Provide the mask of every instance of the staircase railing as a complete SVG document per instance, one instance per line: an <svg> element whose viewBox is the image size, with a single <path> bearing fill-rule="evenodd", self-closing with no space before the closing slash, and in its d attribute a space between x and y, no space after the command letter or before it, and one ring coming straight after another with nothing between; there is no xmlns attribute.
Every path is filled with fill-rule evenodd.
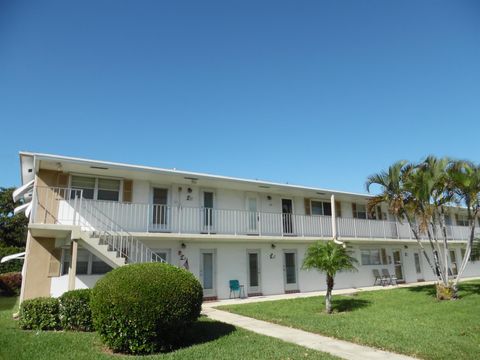
<svg viewBox="0 0 480 360"><path fill-rule="evenodd" d="M60 224L64 224L68 223L82 227L83 229L90 228L90 238L99 238L99 244L108 245L108 250L117 252L117 257L125 258L126 263L153 262L164 262L166 261L121 226L109 216L95 206L94 201L88 201L84 198L82 189L55 187L36 187L36 207L33 215L37 222ZM94 219L95 228L87 227L85 218ZM65 203L63 207L61 203L63 200Z"/></svg>

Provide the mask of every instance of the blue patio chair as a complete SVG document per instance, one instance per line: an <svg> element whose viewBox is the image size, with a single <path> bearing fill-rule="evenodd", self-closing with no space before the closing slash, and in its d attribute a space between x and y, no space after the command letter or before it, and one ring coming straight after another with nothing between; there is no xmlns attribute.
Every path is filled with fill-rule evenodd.
<svg viewBox="0 0 480 360"><path fill-rule="evenodd" d="M238 298L242 297L244 298L245 296L244 285L240 285L239 281L237 280L229 280L230 293L229 298L232 298L232 294L233 294L233 298L235 298L235 292L239 291L238 292ZM242 295L243 293L243 297Z"/></svg>

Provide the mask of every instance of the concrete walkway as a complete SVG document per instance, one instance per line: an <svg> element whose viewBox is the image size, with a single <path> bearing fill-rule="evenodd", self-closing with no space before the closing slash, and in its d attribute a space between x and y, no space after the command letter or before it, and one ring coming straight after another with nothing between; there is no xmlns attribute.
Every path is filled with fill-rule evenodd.
<svg viewBox="0 0 480 360"><path fill-rule="evenodd" d="M203 314L214 320L220 321L226 323L246 329L256 333L272 337L312 349L328 353L341 358L351 360L378 360L382 359L397 360L415 359L412 357L393 353L332 338L285 326L275 324L219 310L214 307L222 305L244 304L258 302L281 300L325 295L325 291L319 291L317 292L286 294L254 297L245 299L235 299L207 302L203 304ZM428 285L435 282L420 282L384 287L380 286L360 288L355 288L334 290L333 295L350 294L367 291L373 291L393 289ZM480 279L480 277L462 279L466 281Z"/></svg>
<svg viewBox="0 0 480 360"><path fill-rule="evenodd" d="M211 319L226 323L246 329L256 333L272 337L318 351L325 352L344 359L355 360L382 360L386 359L393 360L405 360L414 358L380 350L316 334L251 318L223 311L210 307L204 309L203 313Z"/></svg>

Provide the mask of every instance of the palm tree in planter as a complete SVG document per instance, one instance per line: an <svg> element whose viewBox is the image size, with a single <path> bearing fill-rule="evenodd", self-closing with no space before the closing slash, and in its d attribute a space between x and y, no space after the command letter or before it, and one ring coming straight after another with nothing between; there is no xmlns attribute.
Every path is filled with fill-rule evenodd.
<svg viewBox="0 0 480 360"><path fill-rule="evenodd" d="M318 241L308 247L303 263L302 268L307 270L314 269L326 273L327 292L325 297L326 311L328 314L332 314L332 292L334 285L334 279L337 272L342 271L353 271L357 270L354 265L357 261L356 259L350 256L350 252L344 246L337 244L333 241L324 242L322 241Z"/></svg>

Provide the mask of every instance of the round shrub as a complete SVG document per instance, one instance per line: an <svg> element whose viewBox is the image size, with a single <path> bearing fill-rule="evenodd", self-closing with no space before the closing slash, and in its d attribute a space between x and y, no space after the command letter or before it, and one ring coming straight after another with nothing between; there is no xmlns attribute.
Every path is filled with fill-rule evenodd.
<svg viewBox="0 0 480 360"><path fill-rule="evenodd" d="M136 354L143 354L169 349L180 343L185 331L200 315L203 293L202 287L196 278L188 271L163 263L141 263L120 267L110 272L96 283L92 293L91 306L95 329L99 332L102 339L113 351Z"/></svg>
<svg viewBox="0 0 480 360"><path fill-rule="evenodd" d="M21 287L22 277L20 272L13 272L11 273L0 274L0 295L7 296L14 296L19 294Z"/></svg>
<svg viewBox="0 0 480 360"><path fill-rule="evenodd" d="M28 300L24 300L21 304L19 318L20 322L20 326L22 329L45 330L53 330L59 328L59 304L58 299L54 298L41 297Z"/></svg>
<svg viewBox="0 0 480 360"><path fill-rule="evenodd" d="M60 321L62 328L66 330L85 331L93 331L93 325L90 305L91 289L82 289L78 290L74 290L66 292L59 298L60 312Z"/></svg>

